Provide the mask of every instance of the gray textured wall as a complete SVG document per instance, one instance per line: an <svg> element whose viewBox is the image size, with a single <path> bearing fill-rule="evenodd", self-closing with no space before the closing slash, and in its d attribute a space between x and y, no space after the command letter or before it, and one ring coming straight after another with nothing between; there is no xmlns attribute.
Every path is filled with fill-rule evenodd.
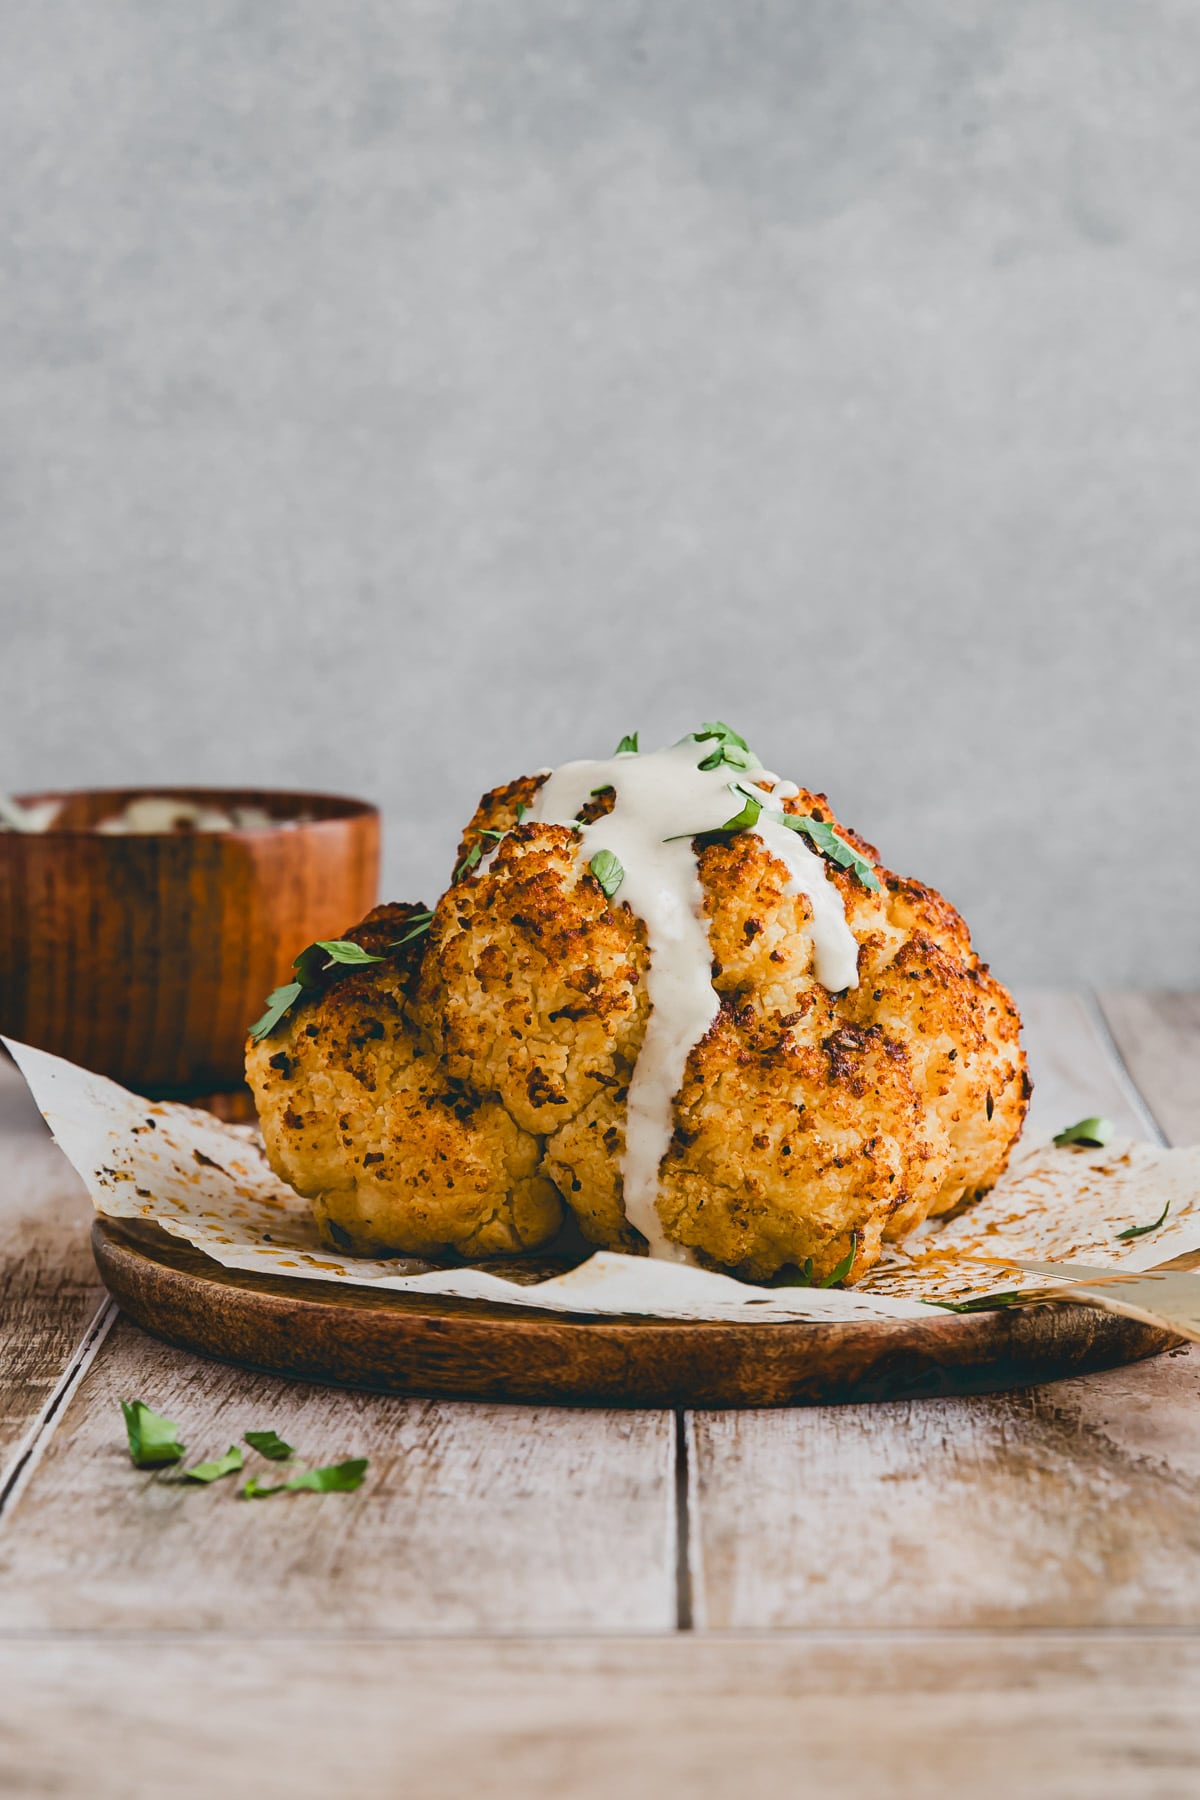
<svg viewBox="0 0 1200 1800"><path fill-rule="evenodd" d="M715 713L740 725L770 762L819 787L898 864L940 884L965 908L983 952L1013 978L1200 982L1196 752L1200 538L1200 6L1193 0L915 0L304 0L300 1L6 0L0 233L0 764L10 785L160 779L315 784L377 795L390 816L389 890L397 897L436 892L462 818L483 786L544 762L608 750L627 727L664 739Z"/></svg>

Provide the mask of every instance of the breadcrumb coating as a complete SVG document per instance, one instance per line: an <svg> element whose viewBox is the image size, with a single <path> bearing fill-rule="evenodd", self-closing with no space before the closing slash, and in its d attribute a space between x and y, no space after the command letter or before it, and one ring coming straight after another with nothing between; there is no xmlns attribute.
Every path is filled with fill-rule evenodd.
<svg viewBox="0 0 1200 1800"><path fill-rule="evenodd" d="M458 847L457 871L425 934L394 950L420 909L382 906L346 935L385 961L332 974L321 992L304 996L270 1037L248 1045L247 1066L272 1167L311 1202L324 1235L343 1250L481 1257L534 1249L554 1238L567 1206L592 1244L635 1251L645 1246L623 1215L621 1174L627 1090L646 1029L648 951L643 923L578 863L572 829L518 820L543 779L529 776L485 794ZM990 1187L1002 1172L1025 1117L1030 1089L1013 1000L973 952L965 922L939 893L883 869L873 848L838 822L824 796L803 790L783 807L824 820L878 868L882 888L873 893L851 872L826 863L858 945L858 988L831 994L814 977L811 902L789 891L788 871L754 833L696 840L720 1014L690 1055L660 1176L659 1213L668 1238L706 1263L761 1280L792 1264L821 1281L852 1260L848 1281L860 1278L878 1258L881 1244ZM586 816L597 817L612 805L611 790L593 797Z"/></svg>

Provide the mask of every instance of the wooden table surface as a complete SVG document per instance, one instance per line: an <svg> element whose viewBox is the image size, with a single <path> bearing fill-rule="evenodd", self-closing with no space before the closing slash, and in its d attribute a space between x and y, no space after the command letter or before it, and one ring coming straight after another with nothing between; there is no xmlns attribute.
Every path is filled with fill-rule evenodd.
<svg viewBox="0 0 1200 1800"><path fill-rule="evenodd" d="M1145 1364L1008 1395L851 1408L682 1414L411 1401L288 1384L168 1350L118 1317L99 1285L89 1250L90 1205L9 1065L0 1087L0 1794L124 1800L142 1793L388 1796L776 1796L1171 1797L1200 1793L1200 1353L1180 1351ZM1084 1114L1108 1113L1122 1129L1180 1144L1200 1139L1200 996L1037 992L1021 996L1036 1086L1034 1126L1056 1128ZM130 1467L117 1401L138 1396L179 1423L190 1449L216 1455L245 1429L270 1425L314 1460L369 1455L369 1479L358 1493L242 1502L230 1480L209 1488L164 1484Z"/></svg>

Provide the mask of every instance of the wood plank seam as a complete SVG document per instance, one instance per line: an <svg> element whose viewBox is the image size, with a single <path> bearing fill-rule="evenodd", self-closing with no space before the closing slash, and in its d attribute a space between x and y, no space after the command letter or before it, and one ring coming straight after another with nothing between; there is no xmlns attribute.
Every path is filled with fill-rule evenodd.
<svg viewBox="0 0 1200 1800"><path fill-rule="evenodd" d="M688 1449L689 1491L688 1495L689 1547L688 1585L692 1603L692 1630L705 1638L714 1634L707 1620L707 1583L705 1561L707 1518L702 1506L703 1490L698 1422L707 1415L694 1408L684 1414Z"/></svg>
<svg viewBox="0 0 1200 1800"><path fill-rule="evenodd" d="M1200 988L1191 992L1148 992L1136 990L1101 990L1100 1001L1105 1017L1129 1070L1150 1101L1172 1144L1183 1146L1200 1144L1200 1080L1196 1074L1200 1060Z"/></svg>
<svg viewBox="0 0 1200 1800"><path fill-rule="evenodd" d="M0 1526L9 1513L35 1471L72 1397L89 1370L118 1316L118 1307L106 1296L91 1321L62 1376L20 1443L0 1486Z"/></svg>
<svg viewBox="0 0 1200 1800"><path fill-rule="evenodd" d="M1091 1021L1112 1065L1116 1077L1135 1110L1143 1120L1153 1141L1167 1147L1170 1141L1146 1097L1137 1083L1120 1049L1096 990L1090 986L1083 990L1083 998Z"/></svg>
<svg viewBox="0 0 1200 1800"><path fill-rule="evenodd" d="M689 1632L693 1630L693 1600L691 1574L691 1538L689 1492L693 1459L691 1454L689 1420L686 1410L677 1409L673 1417L675 1444L675 1476L674 1499L676 1611L676 1632Z"/></svg>

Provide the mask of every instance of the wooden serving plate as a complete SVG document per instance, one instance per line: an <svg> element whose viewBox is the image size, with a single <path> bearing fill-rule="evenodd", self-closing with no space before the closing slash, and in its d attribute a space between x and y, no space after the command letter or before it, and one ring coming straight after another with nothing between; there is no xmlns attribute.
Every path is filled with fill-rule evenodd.
<svg viewBox="0 0 1200 1800"><path fill-rule="evenodd" d="M393 1393L531 1402L706 1408L832 1404L1005 1390L1132 1362L1174 1347L1180 1341L1161 1329L1083 1306L1060 1304L959 1315L932 1312L928 1320L753 1324L575 1316L438 1297L386 1293L228 1270L153 1224L97 1218L92 1241L101 1276L121 1308L144 1330L188 1350L281 1375Z"/></svg>

